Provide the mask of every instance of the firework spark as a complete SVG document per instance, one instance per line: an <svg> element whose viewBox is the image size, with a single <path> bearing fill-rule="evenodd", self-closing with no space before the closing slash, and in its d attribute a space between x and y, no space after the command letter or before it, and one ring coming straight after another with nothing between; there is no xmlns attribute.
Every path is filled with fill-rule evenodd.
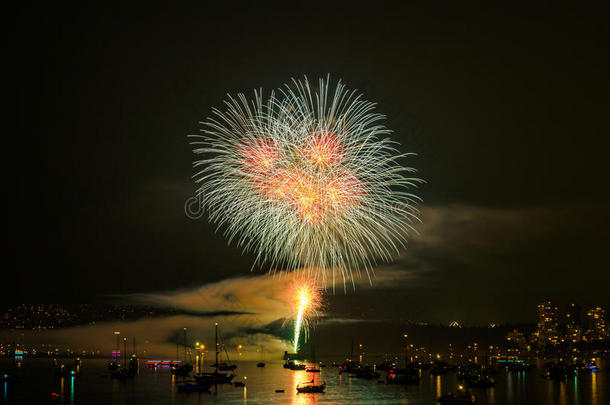
<svg viewBox="0 0 610 405"><path fill-rule="evenodd" d="M306 268L313 279L320 278L325 284L328 270L334 286L336 277L340 275L344 283L362 270L368 274L378 259L389 261L404 245L412 223L417 217L415 206L419 199L410 191L421 182L410 175L416 170L401 165L398 161L410 154L398 154L394 142L388 138L390 131L380 123L385 118L374 111L374 104L364 100L354 91L349 91L339 82L332 90L328 80L320 79L316 90L306 79L293 81L264 100L261 91L255 91L253 100L248 101L243 94L225 101L225 111L214 109L214 116L203 122L203 135L192 136L194 152L203 158L194 162L198 192L211 221L223 230L230 243L234 242L244 250L255 254L257 264L267 263L272 270Z"/></svg>
<svg viewBox="0 0 610 405"><path fill-rule="evenodd" d="M304 328L307 332L309 329L309 321L317 312L321 304L321 298L319 290L313 285L309 283L302 283L296 286L296 299L295 308L297 313L295 322L294 337L294 352L296 353L298 349L301 331Z"/></svg>

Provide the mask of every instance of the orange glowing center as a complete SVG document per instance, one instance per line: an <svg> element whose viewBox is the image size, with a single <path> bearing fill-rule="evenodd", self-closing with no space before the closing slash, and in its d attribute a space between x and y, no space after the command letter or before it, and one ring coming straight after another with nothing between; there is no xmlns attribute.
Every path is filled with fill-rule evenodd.
<svg viewBox="0 0 610 405"><path fill-rule="evenodd" d="M340 165L343 157L343 147L335 134L325 131L311 133L301 146L282 150L271 140L256 139L239 148L242 167L255 189L271 202L284 203L298 215L302 220L314 223L321 222L334 214L341 215L350 207L358 203L359 196L362 196L362 188L359 181Z"/></svg>

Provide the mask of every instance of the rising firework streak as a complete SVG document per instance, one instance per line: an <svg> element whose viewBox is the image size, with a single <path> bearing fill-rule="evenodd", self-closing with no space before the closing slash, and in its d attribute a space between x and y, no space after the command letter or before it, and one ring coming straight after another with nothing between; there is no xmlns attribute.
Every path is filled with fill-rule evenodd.
<svg viewBox="0 0 610 405"><path fill-rule="evenodd" d="M295 308L296 312L293 344L295 353L298 352L299 344L300 340L306 341L307 335L304 339L300 339L301 335L301 330L308 331L309 329L309 321L317 315L317 311L321 305L321 295L319 289L313 284L306 282L299 282L296 286Z"/></svg>
<svg viewBox="0 0 610 405"><path fill-rule="evenodd" d="M266 263L271 270L305 268L316 278L332 277L333 286L338 275L344 283L362 270L368 275L377 260L389 261L405 243L413 221L417 220L416 204L419 198L410 192L422 181L410 175L416 170L401 165L399 161L411 154L399 154L395 143L389 139L390 130L382 125L383 116L375 112L373 103L366 101L355 91L349 91L340 82L332 87L327 79L320 79L316 88L306 79L293 81L265 99L259 90L250 101L242 94L226 101L224 110L215 109L212 116L203 123L202 134L191 137L194 152L202 158L194 162L199 195L211 221L221 228L230 243L235 243L245 251L255 253L257 265Z"/></svg>

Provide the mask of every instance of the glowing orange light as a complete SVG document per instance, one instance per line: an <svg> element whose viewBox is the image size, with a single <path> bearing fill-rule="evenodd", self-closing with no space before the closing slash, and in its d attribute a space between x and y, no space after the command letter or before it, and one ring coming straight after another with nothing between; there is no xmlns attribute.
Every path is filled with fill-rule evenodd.
<svg viewBox="0 0 610 405"><path fill-rule="evenodd" d="M274 164L278 157L279 153L277 148L272 140L262 139L253 139L248 144L244 145L239 148L245 170L250 173L265 173L272 169Z"/></svg>
<svg viewBox="0 0 610 405"><path fill-rule="evenodd" d="M313 164L320 166L330 165L338 161L342 158L343 150L341 143L334 133L325 130L313 132L312 134L306 142L305 155Z"/></svg>
<svg viewBox="0 0 610 405"><path fill-rule="evenodd" d="M344 168L337 164L343 157L343 148L336 135L328 131L318 131L313 133L289 160L291 168L284 167L281 162L286 161L285 157L279 160L279 149L272 140L262 139L254 139L239 148L239 156L245 173L256 190L266 197L270 203L286 204L301 220L314 224L320 223L336 215L343 215L347 209L357 204L364 191L360 182Z"/></svg>

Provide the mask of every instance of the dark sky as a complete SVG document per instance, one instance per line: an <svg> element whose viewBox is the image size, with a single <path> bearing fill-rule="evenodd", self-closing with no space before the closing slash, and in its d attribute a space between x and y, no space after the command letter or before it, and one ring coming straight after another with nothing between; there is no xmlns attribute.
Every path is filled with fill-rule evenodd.
<svg viewBox="0 0 610 405"><path fill-rule="evenodd" d="M6 270L3 299L9 302L88 302L101 296L191 287L250 272L251 258L228 246L205 220L192 221L183 214L184 201L196 190L190 178L192 155L186 138L228 93L277 88L292 77L333 75L378 103L403 150L419 153L411 162L428 183L418 191L424 200L420 235L390 268L407 276L394 287L363 288L331 299L331 308L340 314L442 321L457 318L469 323L521 321L533 318L533 304L548 295L562 304L572 300L609 305L608 247L610 240L608 169L608 123L610 84L608 8L570 5L542 6L491 5L484 2L369 2L366 6L301 3L263 10L259 1L247 7L222 1L198 8L132 8L84 5L77 9L61 5L23 8L14 15L15 75L7 79L17 88L14 97L16 132L4 136L10 169L7 178L9 257L15 260Z"/></svg>

